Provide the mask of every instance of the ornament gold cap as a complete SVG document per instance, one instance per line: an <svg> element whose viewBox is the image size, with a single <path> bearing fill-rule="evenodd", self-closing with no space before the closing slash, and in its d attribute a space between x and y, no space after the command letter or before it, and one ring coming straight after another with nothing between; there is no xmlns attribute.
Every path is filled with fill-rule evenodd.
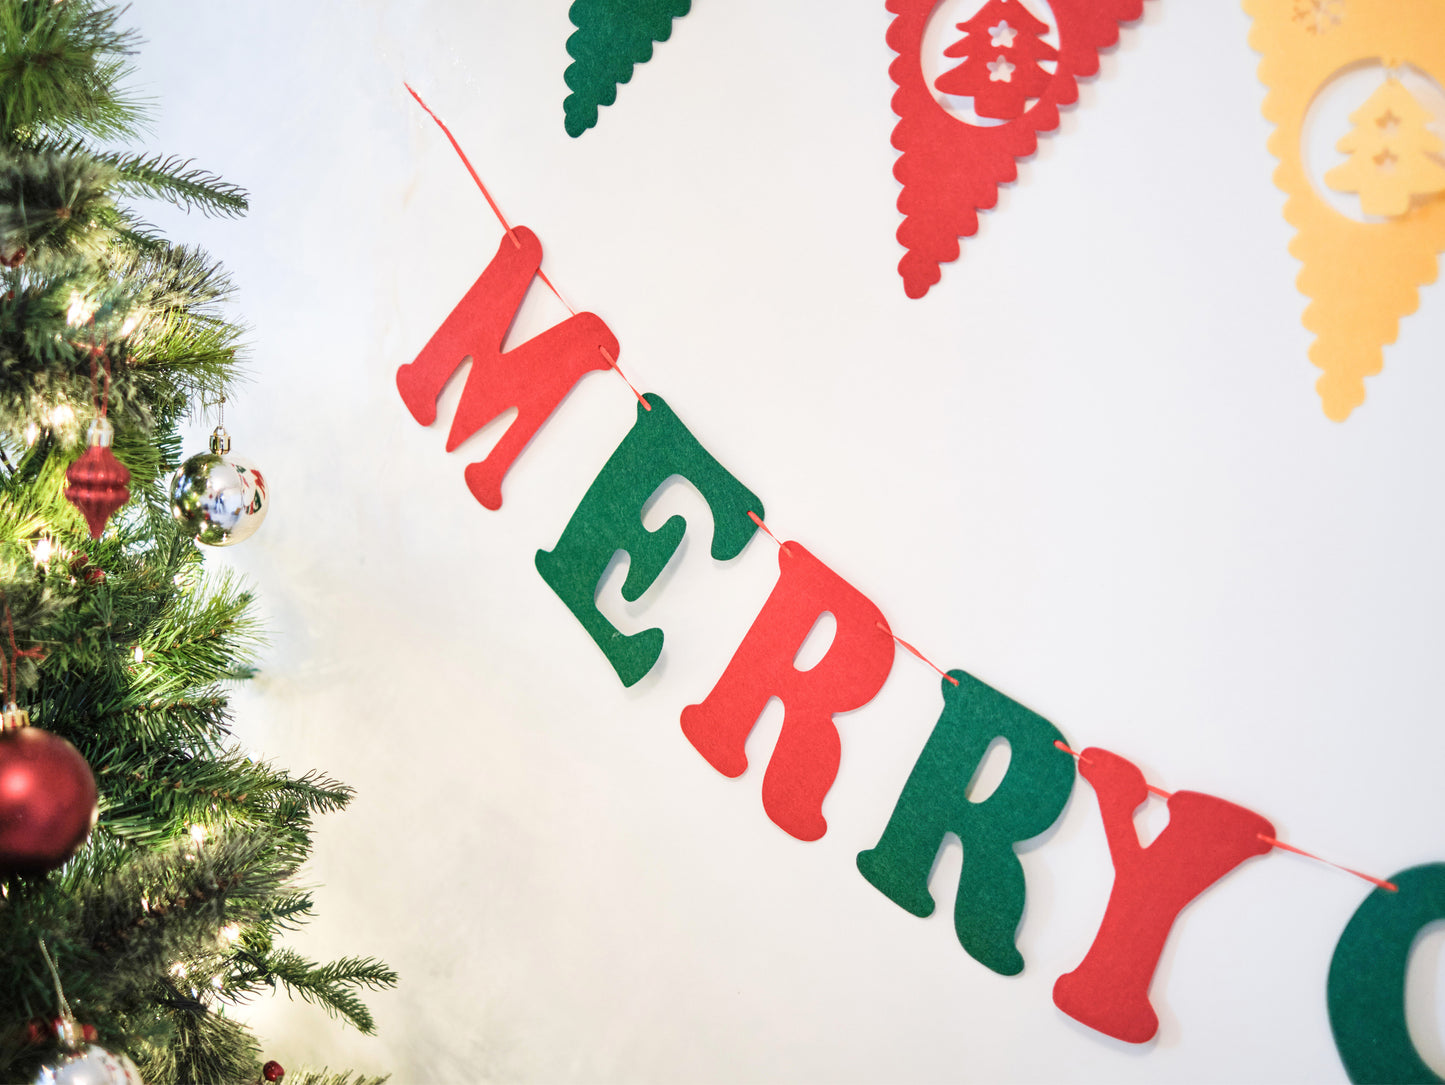
<svg viewBox="0 0 1445 1085"><path fill-rule="evenodd" d="M112 445L114 434L114 427L107 417L101 416L93 420L89 428L88 440L91 447L108 447Z"/></svg>
<svg viewBox="0 0 1445 1085"><path fill-rule="evenodd" d="M229 453L231 445L231 439L224 426L218 425L210 436L209 446L212 453L224 455Z"/></svg>
<svg viewBox="0 0 1445 1085"><path fill-rule="evenodd" d="M21 708L13 702L6 705L0 713L0 733L21 729L30 726L28 710Z"/></svg>
<svg viewBox="0 0 1445 1085"><path fill-rule="evenodd" d="M64 1050L71 1052L79 1052L83 1046L84 1033L77 1021L68 1013L64 1013L54 1020L54 1025L57 1041Z"/></svg>

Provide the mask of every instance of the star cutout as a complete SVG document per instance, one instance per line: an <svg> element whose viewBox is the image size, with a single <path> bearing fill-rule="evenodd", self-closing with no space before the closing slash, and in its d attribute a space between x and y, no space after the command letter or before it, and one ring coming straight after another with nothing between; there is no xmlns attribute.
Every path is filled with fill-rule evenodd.
<svg viewBox="0 0 1445 1085"><path fill-rule="evenodd" d="M990 73L990 81L1011 82L1011 76L1016 67L1008 61L1003 55L999 55L996 61L987 63L986 66Z"/></svg>
<svg viewBox="0 0 1445 1085"><path fill-rule="evenodd" d="M1401 118L1394 114L1392 110L1387 109L1385 113L1376 119L1376 124L1384 132L1388 134L1398 128L1401 123Z"/></svg>
<svg viewBox="0 0 1445 1085"><path fill-rule="evenodd" d="M1343 22L1345 15L1344 0L1297 0L1293 16L1296 21L1305 23L1309 32L1316 35L1321 35Z"/></svg>
<svg viewBox="0 0 1445 1085"><path fill-rule="evenodd" d="M1013 48L1014 39L1018 32L1015 28L1010 27L1006 20L1002 20L995 26L987 29L991 37L991 47Z"/></svg>
<svg viewBox="0 0 1445 1085"><path fill-rule="evenodd" d="M1382 173L1393 173L1398 159L1387 147L1372 159L1379 168Z"/></svg>

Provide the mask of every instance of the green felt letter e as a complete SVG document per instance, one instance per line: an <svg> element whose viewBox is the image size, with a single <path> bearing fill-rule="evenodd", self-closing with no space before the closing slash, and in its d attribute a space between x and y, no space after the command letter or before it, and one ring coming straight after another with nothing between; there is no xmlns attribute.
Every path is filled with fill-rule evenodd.
<svg viewBox="0 0 1445 1085"><path fill-rule="evenodd" d="M936 905L928 889L929 876L946 832L954 832L962 842L964 859L955 903L955 930L962 947L982 964L1003 975L1018 975L1024 964L1014 942L1025 904L1025 879L1013 845L1046 831L1063 811L1073 785L1075 770L1072 758L1053 744L1063 737L1051 723L959 669L942 680L945 707L911 773L878 845L857 855L857 866L866 879L901 907L919 917L929 916ZM1005 776L991 794L981 802L969 801L965 792L995 738L1007 740L1011 756Z"/></svg>
<svg viewBox="0 0 1445 1085"><path fill-rule="evenodd" d="M686 526L683 516L673 515L656 532L645 529L641 521L643 507L664 482L676 474L694 485L706 500L714 521L711 555L720 562L737 556L757 530L747 512L764 517L762 502L723 468L688 431L661 398L650 393L644 397L651 410L638 403L636 423L603 467L583 498L552 551L539 550L534 561L539 572L600 647L626 687L645 676L659 658L664 640L662 630L654 627L632 635L621 634L599 611L595 602L599 582L616 551L626 551L631 559L621 594L626 601L635 601L657 580L682 541Z"/></svg>

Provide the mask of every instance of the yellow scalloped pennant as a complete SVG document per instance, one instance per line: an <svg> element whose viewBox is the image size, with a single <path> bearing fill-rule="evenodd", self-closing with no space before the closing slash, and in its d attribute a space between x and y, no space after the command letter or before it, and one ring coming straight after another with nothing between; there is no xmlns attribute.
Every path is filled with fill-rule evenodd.
<svg viewBox="0 0 1445 1085"><path fill-rule="evenodd" d="M1327 417L1342 422L1365 398L1364 379L1381 371L1383 346L1396 340L1399 320L1418 308L1418 288L1436 279L1439 253L1445 250L1445 192L1440 189L1439 140L1429 131L1430 114L1392 77L1349 117L1355 127L1338 145L1351 159L1327 173L1326 184L1339 191L1359 192L1365 215L1388 215L1383 221L1358 221L1334 209L1312 183L1305 169L1302 141L1305 121L1316 94L1342 71L1365 64L1379 64L1389 71L1407 65L1445 86L1445 1L1428 0L1242 0L1253 21L1249 44L1262 55L1258 73L1268 89L1262 111L1276 127L1268 146L1280 163L1273 180L1287 195L1284 216L1298 230L1289 251L1304 263L1296 284L1310 300L1303 317L1304 326L1316 335L1308 356L1323 372L1316 385Z"/></svg>

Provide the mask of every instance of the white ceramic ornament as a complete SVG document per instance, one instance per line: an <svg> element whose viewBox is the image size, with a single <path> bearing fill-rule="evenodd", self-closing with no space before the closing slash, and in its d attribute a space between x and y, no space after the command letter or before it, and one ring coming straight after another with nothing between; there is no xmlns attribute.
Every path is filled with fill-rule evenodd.
<svg viewBox="0 0 1445 1085"><path fill-rule="evenodd" d="M111 1052L95 1044L89 1044L74 1052L61 1052L47 1060L33 1081L33 1085L144 1085L137 1069L132 1061L124 1055Z"/></svg>

